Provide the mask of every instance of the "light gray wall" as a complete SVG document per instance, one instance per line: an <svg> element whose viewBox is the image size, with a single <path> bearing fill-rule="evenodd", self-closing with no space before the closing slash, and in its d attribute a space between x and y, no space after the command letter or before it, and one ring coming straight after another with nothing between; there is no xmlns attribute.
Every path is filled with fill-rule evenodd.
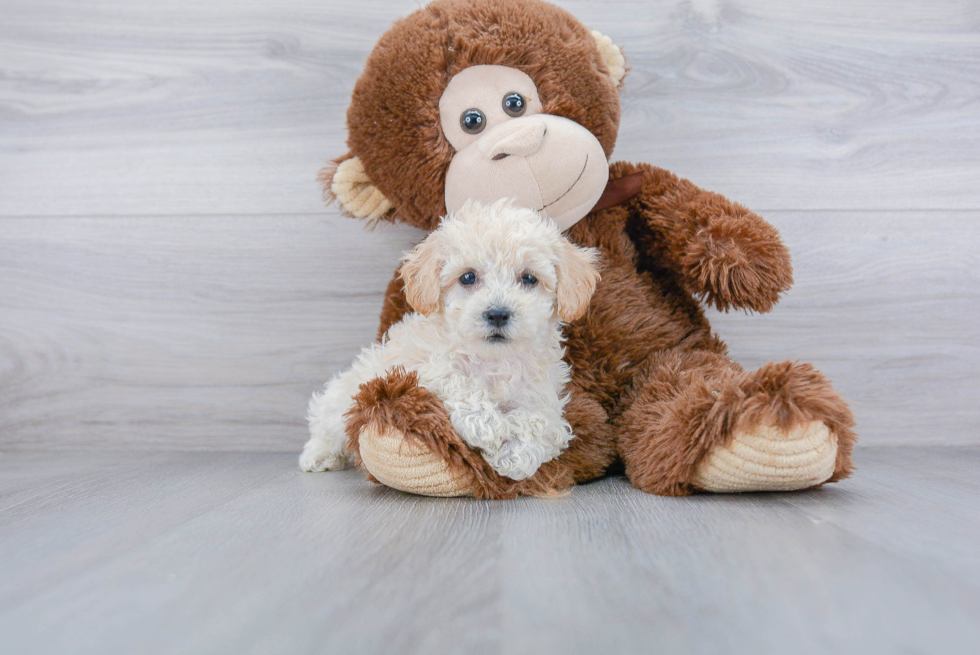
<svg viewBox="0 0 980 655"><path fill-rule="evenodd" d="M0 0L0 429L0 447L291 450L304 441L303 410L309 393L373 337L383 289L400 252L420 237L405 227L370 231L322 206L314 175L324 160L345 152L343 118L350 90L374 41L392 21L417 7L414 1L261 0L256 2ZM827 372L855 407L863 443L977 443L980 424L978 247L980 237L980 4L968 1L823 0L663 1L560 2L590 26L612 36L629 57L620 142L614 158L656 163L748 205L780 227L795 256L797 285L770 316L714 315L715 326L740 361L752 367L771 359L809 359Z"/></svg>

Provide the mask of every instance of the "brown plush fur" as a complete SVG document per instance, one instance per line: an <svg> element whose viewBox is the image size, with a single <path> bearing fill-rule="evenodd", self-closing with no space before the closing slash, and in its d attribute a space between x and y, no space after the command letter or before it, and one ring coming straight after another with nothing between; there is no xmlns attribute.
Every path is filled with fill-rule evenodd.
<svg viewBox="0 0 980 655"><path fill-rule="evenodd" d="M812 420L822 420L837 436L839 449L834 481L848 476L854 435L852 414L824 376L807 364L780 363L747 373L727 357L725 345L712 334L698 299L723 310L769 311L792 282L790 257L775 228L747 209L650 164L615 163L609 176L631 191L617 194L619 204L594 211L566 232L572 242L601 250L603 273L587 312L567 327L567 361L572 365L571 401L566 412L576 435L568 451L522 484L500 477L455 434L440 401L418 386L414 375L395 374L364 386L351 413L350 436L355 453L360 428L375 420L401 429L408 438L427 445L453 466L469 469L477 480L478 496L490 498L549 493L601 475L621 461L634 486L656 494L683 495L697 490L689 481L698 462L713 446L727 444L735 430L766 424L788 429ZM523 70L536 82L546 112L575 120L594 132L608 154L614 146L619 117L618 95L587 29L560 8L535 0L438 0L397 23L378 43L356 87L348 115L350 156L360 157L370 178L397 208L385 218L431 230L444 210L443 182L453 151L439 130L438 99L450 76L472 64L502 64ZM410 310L397 273L386 292L379 335Z"/></svg>

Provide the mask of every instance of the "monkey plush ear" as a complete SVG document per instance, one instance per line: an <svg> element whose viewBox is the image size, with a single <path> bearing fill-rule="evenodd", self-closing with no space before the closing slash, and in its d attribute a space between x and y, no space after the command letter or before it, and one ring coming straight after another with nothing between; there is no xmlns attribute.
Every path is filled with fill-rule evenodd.
<svg viewBox="0 0 980 655"><path fill-rule="evenodd" d="M596 42L597 48L609 71L609 75L617 86L621 85L627 71L625 63L625 59L620 48L610 38L592 29L591 33Z"/></svg>
<svg viewBox="0 0 980 655"><path fill-rule="evenodd" d="M414 310L426 316L434 312L439 308L441 287L440 283L441 263L439 257L438 235L434 233L403 257L400 273L403 280L406 299Z"/></svg>
<svg viewBox="0 0 980 655"><path fill-rule="evenodd" d="M600 276L597 265L599 254L597 249L577 247L562 239L556 248L558 259L556 263L557 275L556 293L558 315L566 322L570 322L582 316L586 311Z"/></svg>
<svg viewBox="0 0 980 655"><path fill-rule="evenodd" d="M332 162L320 170L317 180L322 184L324 201L328 204L335 200L339 203L343 211L352 217L376 221L385 217L393 208L392 204L373 184L368 177L361 162L358 157L348 155Z"/></svg>

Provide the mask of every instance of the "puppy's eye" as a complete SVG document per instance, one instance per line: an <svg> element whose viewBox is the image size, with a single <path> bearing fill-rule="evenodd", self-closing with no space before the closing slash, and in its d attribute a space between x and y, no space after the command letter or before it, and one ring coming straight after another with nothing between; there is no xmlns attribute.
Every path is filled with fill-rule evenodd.
<svg viewBox="0 0 980 655"><path fill-rule="evenodd" d="M521 283L525 286L532 287L538 284L538 280L533 274L527 273L522 275L521 279Z"/></svg>
<svg viewBox="0 0 980 655"><path fill-rule="evenodd" d="M459 277L459 283L464 286L469 286L475 284L477 281L477 277L475 273L471 272L466 272Z"/></svg>
<svg viewBox="0 0 980 655"><path fill-rule="evenodd" d="M484 113L477 109L472 108L463 112L460 117L460 125L464 132L471 134L476 134L482 132L486 124L486 119Z"/></svg>
<svg viewBox="0 0 980 655"><path fill-rule="evenodd" d="M526 100L521 94L514 92L508 94L503 98L502 105L503 110L510 116L515 117L523 115L526 110Z"/></svg>

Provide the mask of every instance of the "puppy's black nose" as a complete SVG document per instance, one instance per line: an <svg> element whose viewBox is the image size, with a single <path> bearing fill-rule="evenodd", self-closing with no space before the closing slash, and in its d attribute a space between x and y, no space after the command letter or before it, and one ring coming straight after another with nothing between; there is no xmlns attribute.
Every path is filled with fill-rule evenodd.
<svg viewBox="0 0 980 655"><path fill-rule="evenodd" d="M488 310L484 313L484 317L488 324L494 327L499 328L504 327L507 323L511 315L509 309L496 307Z"/></svg>

